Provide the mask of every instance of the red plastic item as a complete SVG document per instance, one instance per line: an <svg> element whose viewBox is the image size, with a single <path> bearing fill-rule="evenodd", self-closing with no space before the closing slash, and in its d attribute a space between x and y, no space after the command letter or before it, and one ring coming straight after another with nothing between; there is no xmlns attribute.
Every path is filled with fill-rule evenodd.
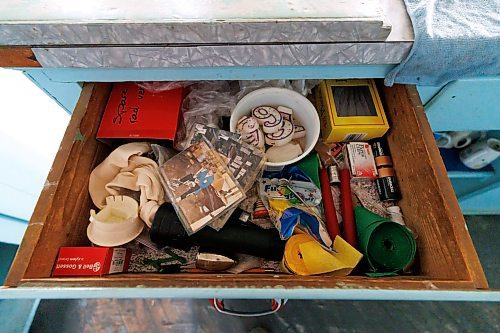
<svg viewBox="0 0 500 333"><path fill-rule="evenodd" d="M320 182L323 201L323 205L326 222L326 227L329 235L332 240L333 241L337 235L340 235L340 230L335 208L331 191L327 169L325 168L320 168Z"/></svg>
<svg viewBox="0 0 500 333"><path fill-rule="evenodd" d="M126 138L143 139L154 139L173 140L177 131L178 123L183 95L184 90L181 88L155 93L149 92L132 82L126 82L124 83L115 83L102 118L96 137L100 139Z"/></svg>
<svg viewBox="0 0 500 333"><path fill-rule="evenodd" d="M356 231L356 227L354 219L353 206L351 193L350 180L350 172L347 168L342 168L339 172L340 183L341 197L341 203L343 222L343 238L352 246L357 249L358 245Z"/></svg>

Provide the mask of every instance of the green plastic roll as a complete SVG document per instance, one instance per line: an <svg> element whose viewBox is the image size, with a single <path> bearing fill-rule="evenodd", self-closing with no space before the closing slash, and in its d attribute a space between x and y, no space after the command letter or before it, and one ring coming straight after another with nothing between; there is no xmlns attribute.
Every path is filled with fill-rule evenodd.
<svg viewBox="0 0 500 333"><path fill-rule="evenodd" d="M389 275L399 272L409 265L415 257L416 253L416 243L413 234L404 226L382 217L370 211L363 207L356 207L354 210L359 244L360 250L365 256L372 270L376 273L390 273L381 275Z"/></svg>

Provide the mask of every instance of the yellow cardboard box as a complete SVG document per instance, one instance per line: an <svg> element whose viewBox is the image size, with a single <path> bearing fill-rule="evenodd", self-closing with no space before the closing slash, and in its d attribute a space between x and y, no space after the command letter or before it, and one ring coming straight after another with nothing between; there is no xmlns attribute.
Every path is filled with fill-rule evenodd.
<svg viewBox="0 0 500 333"><path fill-rule="evenodd" d="M389 128L389 125L377 90L374 81L362 79L363 80L324 80L316 90L315 94L316 106L320 117L321 127L321 132L324 142L329 143L347 141L365 141L383 136Z"/></svg>

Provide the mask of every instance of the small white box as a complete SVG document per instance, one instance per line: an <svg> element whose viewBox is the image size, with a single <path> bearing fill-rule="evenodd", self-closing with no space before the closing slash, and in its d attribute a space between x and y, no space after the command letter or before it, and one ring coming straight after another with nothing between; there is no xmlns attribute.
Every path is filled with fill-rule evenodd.
<svg viewBox="0 0 500 333"><path fill-rule="evenodd" d="M363 142L351 142L346 144L344 152L344 158L348 162L351 173L353 177L362 178L366 178L375 179L378 175L373 154L372 149L369 143Z"/></svg>

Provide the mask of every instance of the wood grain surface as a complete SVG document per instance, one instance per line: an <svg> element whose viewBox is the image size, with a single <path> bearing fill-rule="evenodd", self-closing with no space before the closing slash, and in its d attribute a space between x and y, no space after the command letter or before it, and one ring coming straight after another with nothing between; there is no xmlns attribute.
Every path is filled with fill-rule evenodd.
<svg viewBox="0 0 500 333"><path fill-rule="evenodd" d="M0 47L0 67L19 67L21 68L26 67L41 67L36 58L31 48L27 47Z"/></svg>
<svg viewBox="0 0 500 333"><path fill-rule="evenodd" d="M90 207L90 200L86 186L90 172L97 159L101 159L109 152L104 145L98 145L94 138L98 124L97 120L108 97L110 84L91 84L84 86L82 93L63 138L61 144L22 241L5 282L6 286L15 285L22 277L37 276L49 276L60 245L83 245L88 244L85 230L87 223L88 208Z"/></svg>
<svg viewBox="0 0 500 333"><path fill-rule="evenodd" d="M477 288L487 288L488 285L475 250L458 203L441 158L417 91L415 86L396 85L392 87L382 87L385 107L391 122L391 129L387 138L403 197L399 204L406 217L406 223L418 233L417 246L419 255L421 274L429 277L468 280L474 281Z"/></svg>

